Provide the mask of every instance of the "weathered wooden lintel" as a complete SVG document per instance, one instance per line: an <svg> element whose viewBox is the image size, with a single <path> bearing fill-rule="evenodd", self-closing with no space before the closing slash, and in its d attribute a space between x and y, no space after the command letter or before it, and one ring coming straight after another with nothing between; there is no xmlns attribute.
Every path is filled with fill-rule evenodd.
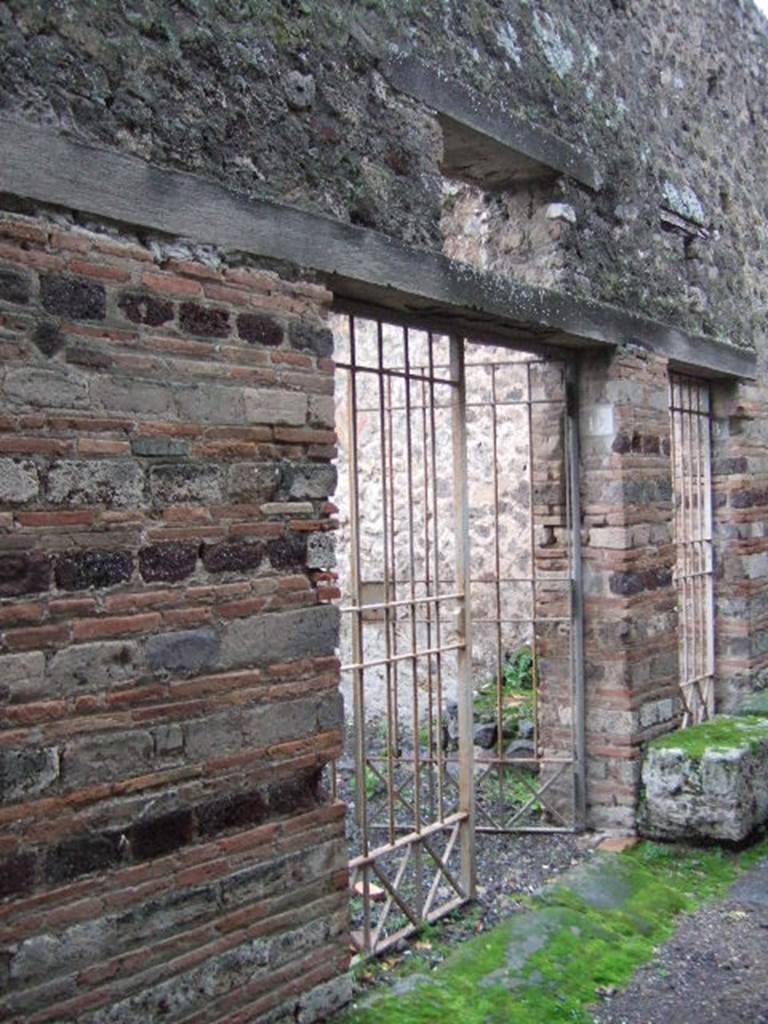
<svg viewBox="0 0 768 1024"><path fill-rule="evenodd" d="M377 305L403 314L435 319L470 336L595 348L631 342L656 350L677 364L714 375L749 378L755 375L754 354L595 302L487 274L433 252L413 249L387 236L292 207L244 196L191 174L160 169L136 158L71 140L59 132L4 117L0 119L0 192L74 210L140 228L293 264L316 272L335 293L345 298Z"/></svg>

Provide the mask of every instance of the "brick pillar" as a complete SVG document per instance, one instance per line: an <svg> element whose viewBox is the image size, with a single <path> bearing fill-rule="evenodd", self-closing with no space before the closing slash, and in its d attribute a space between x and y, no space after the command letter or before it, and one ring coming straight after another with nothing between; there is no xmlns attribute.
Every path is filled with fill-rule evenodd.
<svg viewBox="0 0 768 1024"><path fill-rule="evenodd" d="M672 579L674 559L669 448L668 377L664 359L628 347L610 355L588 355L580 365L583 536L589 823L599 827L632 828L639 791L640 743L675 725L679 708L675 594Z"/></svg>
<svg viewBox="0 0 768 1024"><path fill-rule="evenodd" d="M331 336L323 321L329 294L317 286L217 260L174 259L129 240L55 226L44 218L0 217L0 799L0 960L6 1008L16 1022L77 1021L133 1024L139 1020L251 1022L277 1006L309 1022L344 995L347 954L346 853L342 806L331 803L320 785L321 768L340 751L342 722L335 654L338 618L325 572L333 562L330 494L335 487Z"/></svg>
<svg viewBox="0 0 768 1024"><path fill-rule="evenodd" d="M768 488L768 421L764 412L768 406L768 386L763 382L748 385L713 384L712 440L716 579L716 708L721 711L731 710L745 691L768 686ZM758 382L766 381L766 354L762 346Z"/></svg>

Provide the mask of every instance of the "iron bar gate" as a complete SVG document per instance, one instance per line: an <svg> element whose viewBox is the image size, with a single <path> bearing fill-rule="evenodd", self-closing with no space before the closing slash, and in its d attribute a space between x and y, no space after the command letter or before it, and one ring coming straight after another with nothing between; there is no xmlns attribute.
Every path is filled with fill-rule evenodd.
<svg viewBox="0 0 768 1024"><path fill-rule="evenodd" d="M347 779L346 799L353 805L351 875L354 946L364 955L379 952L421 926L456 908L474 895L474 871L471 689L467 681L469 641L468 546L463 341L399 327L381 321L349 317L337 332L336 366L342 388L340 503L348 503L348 519L342 522L341 581L346 603L342 604L342 684L353 707L353 779ZM448 771L441 714L448 685L458 701L459 760L457 778Z"/></svg>
<svg viewBox="0 0 768 1024"><path fill-rule="evenodd" d="M342 592L342 686L354 719L346 754L337 767L333 782L348 803L354 946L363 956L376 953L471 898L475 888L475 831L573 831L583 824L583 702L578 533L577 449L570 365L385 322L369 315L336 320L337 408L340 524L339 581Z"/></svg>
<svg viewBox="0 0 768 1024"><path fill-rule="evenodd" d="M679 671L683 708L683 727L712 718L715 710L714 675L714 575L711 464L711 402L709 385L705 382L673 373L670 378L671 452L674 504L674 533L676 556L674 575L678 599L679 641Z"/></svg>
<svg viewBox="0 0 768 1024"><path fill-rule="evenodd" d="M527 354L474 346L467 370L468 448L481 454L469 475L470 515L474 521L472 556L472 589L477 767L475 773L477 830L490 832L571 831L582 827L584 818L584 731L580 576L578 462L573 366L556 358L534 358Z"/></svg>

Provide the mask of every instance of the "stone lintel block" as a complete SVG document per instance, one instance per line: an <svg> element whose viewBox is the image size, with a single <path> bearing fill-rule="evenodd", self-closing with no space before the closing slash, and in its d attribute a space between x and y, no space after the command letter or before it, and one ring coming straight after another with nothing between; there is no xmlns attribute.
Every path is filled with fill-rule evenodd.
<svg viewBox="0 0 768 1024"><path fill-rule="evenodd" d="M260 509L262 514L266 516L280 516L284 515L293 516L312 516L314 513L314 508L310 502L300 502L271 502L263 504Z"/></svg>
<svg viewBox="0 0 768 1024"><path fill-rule="evenodd" d="M768 721L758 718L724 716L707 723L666 735L650 743L645 752L642 775L645 797L639 814L638 829L646 836L662 839L710 839L740 842L768 818Z"/></svg>

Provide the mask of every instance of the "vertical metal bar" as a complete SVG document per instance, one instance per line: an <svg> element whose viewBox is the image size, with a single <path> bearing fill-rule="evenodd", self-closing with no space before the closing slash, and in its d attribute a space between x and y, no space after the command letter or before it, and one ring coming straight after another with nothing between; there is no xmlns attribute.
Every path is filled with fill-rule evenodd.
<svg viewBox="0 0 768 1024"><path fill-rule="evenodd" d="M674 376L670 375L669 387L670 405L670 457L672 484L672 496L673 500L672 515L673 538L675 559L674 576L676 590L678 619L678 685L680 690L684 695L683 682L684 678L683 669L683 649L685 640L680 628L681 624L680 593L681 589L680 528L680 519L679 510L680 506L679 475L678 413L677 409L678 405L676 393L677 386ZM685 707L683 722L685 725Z"/></svg>
<svg viewBox="0 0 768 1024"><path fill-rule="evenodd" d="M411 702L413 741L413 827L415 832L420 832L422 823L421 818L421 756L419 736L419 713L416 617L414 518L414 505L411 384L410 337L407 326L403 331L405 377L404 381L405 395L406 484L408 509L407 513L408 529L409 588L410 600L409 611L411 642ZM415 904L421 917L424 897L422 851L418 843L414 849L415 879Z"/></svg>
<svg viewBox="0 0 768 1024"><path fill-rule="evenodd" d="M389 516L389 536L391 543L391 572L388 576L389 596L388 600L394 602L398 601L398 580L397 549L395 543L397 532L396 522L395 451L395 439L393 417L393 403L392 396L393 378L388 375L385 379L386 385L387 430L388 474L388 488L389 508L383 511L382 519L383 529L387 531L387 516ZM400 739L399 700L400 664L398 660L393 660L391 665L392 681L392 747L398 761L401 747ZM390 644L392 657L398 654L398 612L396 606L393 613L389 616Z"/></svg>
<svg viewBox="0 0 768 1024"><path fill-rule="evenodd" d="M695 521L693 541L695 595L695 621L697 652L697 663L695 667L702 717L708 718L707 682L704 678L705 674L706 640L705 603L703 599L704 583L702 572L702 544L703 530L702 485L700 400L701 386L697 383L691 387L691 412L693 440L693 464L692 468L693 486L695 493Z"/></svg>
<svg viewBox="0 0 768 1024"><path fill-rule="evenodd" d="M533 715L534 732L533 737L535 755L539 757L539 702L538 697L539 679L537 639L537 576L535 538L535 510L534 493L535 489L532 400L531 363L526 363L526 404L527 450L529 492L528 509L528 536L530 563L531 611L531 645L532 667Z"/></svg>
<svg viewBox="0 0 768 1024"><path fill-rule="evenodd" d="M410 661L412 675L411 686L413 742L414 758L413 762L414 780L414 830L419 831L421 827L421 770L419 740L419 706L417 676L416 594L415 589L415 545L413 465L411 382L410 347L410 338L408 328L404 328L405 398L406 483L408 509L407 513L408 529L409 586L410 601L409 611L412 657Z"/></svg>
<svg viewBox="0 0 768 1024"><path fill-rule="evenodd" d="M707 544L706 565L706 573L707 589L706 594L708 621L707 628L708 668L711 679L711 714L715 714L715 620L714 569L713 548L714 544L713 525L711 466L712 450L711 430L712 416L712 398L710 384L705 384L706 391L705 454L704 496L706 515L706 540Z"/></svg>
<svg viewBox="0 0 768 1024"><path fill-rule="evenodd" d="M473 732L473 710L471 672L471 599L466 430L466 396L464 362L464 343L462 338L452 335L450 339L451 378L453 382L451 403L455 501L456 562L456 590L464 594L458 622L458 632L463 645L457 653L458 675L459 747L459 810L468 816L462 826L461 847L461 881L467 898L474 898L476 887L476 864L474 834L475 815L474 796Z"/></svg>
<svg viewBox="0 0 768 1024"><path fill-rule="evenodd" d="M498 814L504 815L504 776L505 768L501 760L504 754L503 717L503 665L501 575L499 500L498 431L497 388L497 364L491 363L491 415L493 518L494 568L495 583L496 683L497 753L499 761L495 767L498 790Z"/></svg>
<svg viewBox="0 0 768 1024"><path fill-rule="evenodd" d="M392 599L390 587L391 576L390 541L387 519L388 504L386 406L384 390L383 331L382 321L377 320L378 373L377 378L378 390L380 444L380 469L383 531L382 536L385 632L385 645L386 661L385 668L387 711L387 821L389 843L393 842L395 838L394 794L395 790L395 737L393 733L393 722L397 715L397 709L393 707L392 651L391 636L391 603Z"/></svg>
<svg viewBox="0 0 768 1024"><path fill-rule="evenodd" d="M363 647L360 575L360 523L357 414L356 347L355 318L349 317L350 366L347 379L347 411L349 446L348 459L349 463L350 555L350 588L354 609L352 616L352 655L355 666L362 664ZM353 671L353 697L355 742L356 808L358 825L361 831L362 853L368 855L369 849L368 813L365 774L367 759L365 727L364 670L356 667ZM367 866L363 869L363 946L370 951L371 933L370 906L370 875Z"/></svg>
<svg viewBox="0 0 768 1024"><path fill-rule="evenodd" d="M433 576L434 596L440 597L440 523L437 480L437 442L435 388L434 338L430 332L428 336L429 403L431 477L433 544ZM435 646L437 653L435 657L436 677L436 695L438 714L442 717L444 713L443 702L442 621L442 605L438 601L435 605ZM445 781L446 761L442 747L442 727L438 729L439 741L437 765L438 800L440 821L445 817Z"/></svg>
<svg viewBox="0 0 768 1024"><path fill-rule="evenodd" d="M583 575L581 541L580 462L578 411L578 365L571 359L566 366L566 434L567 456L566 468L570 563L571 567L571 664L573 703L573 735L575 759L574 787L574 825L579 830L586 828L587 787L586 706L584 660Z"/></svg>
<svg viewBox="0 0 768 1024"><path fill-rule="evenodd" d="M428 598L432 596L431 575L431 548L428 511L430 507L429 484L430 477L428 441L427 390L422 366L421 381L421 421L423 468L423 494L424 596ZM427 738L430 769L428 774L430 814L433 819L436 813L434 757L440 759L442 755L442 723L439 716L436 721L437 731L435 735L435 713L433 663L431 655L426 658L428 692L427 705L428 723ZM432 624L433 606L431 601L427 601L425 608L425 620L426 646L428 650L432 648ZM441 713L440 703L437 707L437 716ZM436 611L439 616L439 606Z"/></svg>

